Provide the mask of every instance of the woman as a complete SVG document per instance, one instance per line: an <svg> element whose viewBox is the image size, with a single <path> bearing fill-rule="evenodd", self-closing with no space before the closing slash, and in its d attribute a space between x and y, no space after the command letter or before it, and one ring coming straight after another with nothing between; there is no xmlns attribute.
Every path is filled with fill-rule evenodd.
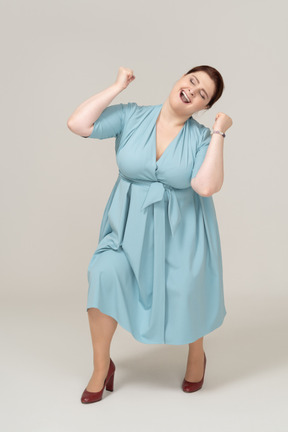
<svg viewBox="0 0 288 432"><path fill-rule="evenodd" d="M222 75L211 66L199 66L190 70L175 83L166 101L160 105L140 106L134 103L110 105L111 101L135 79L132 69L120 67L116 81L111 86L82 103L69 118L67 125L71 131L86 138L103 139L115 137L115 150L119 174L105 208L100 229L99 242L88 268L88 278L89 284L87 308L93 348L94 370L91 378L81 397L82 404L101 400L104 388L113 392L115 365L110 357L110 344L118 323L132 334L136 340L144 343L169 344L189 344L186 373L182 383L182 391L189 392L199 390L203 385L206 363L206 357L203 347L203 337L221 325L226 314L224 302L220 238L212 196L221 189L223 182L223 148L225 133L232 124L231 118L223 113L217 113L213 131L196 121L191 115L204 109L209 109L220 97L224 88Z"/></svg>

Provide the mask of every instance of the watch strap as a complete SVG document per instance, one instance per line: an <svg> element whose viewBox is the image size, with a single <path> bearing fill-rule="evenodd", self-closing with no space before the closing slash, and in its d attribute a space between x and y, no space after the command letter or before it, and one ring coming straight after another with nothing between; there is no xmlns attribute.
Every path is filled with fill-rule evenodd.
<svg viewBox="0 0 288 432"><path fill-rule="evenodd" d="M226 135L225 133L218 130L211 130L211 135L215 133L222 135L225 139Z"/></svg>

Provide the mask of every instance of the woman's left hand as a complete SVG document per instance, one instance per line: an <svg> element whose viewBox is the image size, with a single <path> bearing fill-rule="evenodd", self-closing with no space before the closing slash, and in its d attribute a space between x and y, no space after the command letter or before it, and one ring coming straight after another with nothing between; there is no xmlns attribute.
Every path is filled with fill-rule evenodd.
<svg viewBox="0 0 288 432"><path fill-rule="evenodd" d="M216 130L220 130L220 131L225 133L232 125L232 120L229 116L224 113L221 112L217 114L215 118L215 122L213 126L213 129Z"/></svg>

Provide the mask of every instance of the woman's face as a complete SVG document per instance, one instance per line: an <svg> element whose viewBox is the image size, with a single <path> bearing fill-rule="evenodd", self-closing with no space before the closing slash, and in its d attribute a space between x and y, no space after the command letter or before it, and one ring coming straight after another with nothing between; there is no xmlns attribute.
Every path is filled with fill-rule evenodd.
<svg viewBox="0 0 288 432"><path fill-rule="evenodd" d="M196 71L198 72L193 72L187 75L183 75L175 84L172 89L169 96L169 102L172 108L180 113L189 117L194 113L203 109L207 108L207 105L210 101L216 89L214 82L206 72L202 71ZM187 97L190 101L188 103Z"/></svg>

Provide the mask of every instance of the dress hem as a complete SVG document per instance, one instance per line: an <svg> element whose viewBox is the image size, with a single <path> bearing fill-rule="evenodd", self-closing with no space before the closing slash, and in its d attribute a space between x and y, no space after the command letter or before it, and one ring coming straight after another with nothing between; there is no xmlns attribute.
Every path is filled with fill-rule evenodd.
<svg viewBox="0 0 288 432"><path fill-rule="evenodd" d="M122 322L122 321L117 318L109 312L105 311L102 307L100 308L96 306L89 306L85 308L87 313L89 308L96 308L100 310L104 314L109 316L116 320L119 325L133 336L135 340L136 340L141 343L147 344L176 345L184 345L195 342L196 340L209 334L221 326L227 313L226 309L225 312L221 319L214 324L214 326L207 330L203 333L192 340L191 340L183 342L176 341L178 342L159 341L150 340L148 341L135 333L125 325Z"/></svg>

